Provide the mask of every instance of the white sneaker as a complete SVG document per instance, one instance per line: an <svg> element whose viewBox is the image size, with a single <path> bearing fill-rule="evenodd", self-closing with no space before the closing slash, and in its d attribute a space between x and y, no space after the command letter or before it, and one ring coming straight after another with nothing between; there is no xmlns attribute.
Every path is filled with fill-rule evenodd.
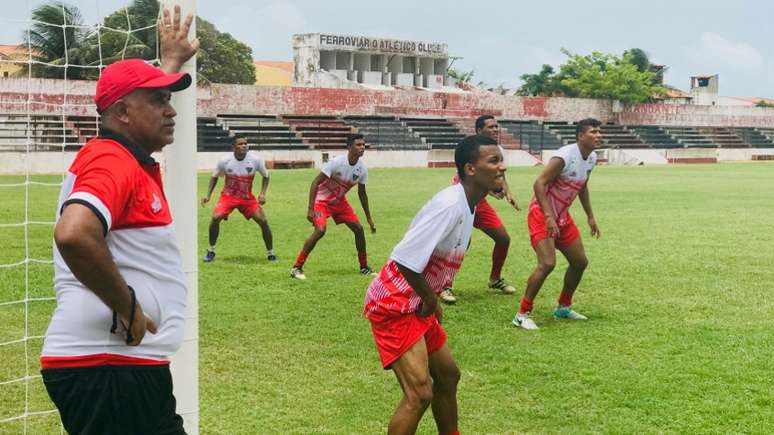
<svg viewBox="0 0 774 435"><path fill-rule="evenodd" d="M588 320L587 317L573 310L569 307L557 306L553 313L556 318L559 319L563 318L573 320Z"/></svg>
<svg viewBox="0 0 774 435"><path fill-rule="evenodd" d="M537 330L540 328L536 324L530 317L530 313L517 313L512 322L513 326L520 327L527 330Z"/></svg>
<svg viewBox="0 0 774 435"><path fill-rule="evenodd" d="M454 294L452 289L447 287L439 294L440 299L445 303L448 304L454 304L457 302L457 298Z"/></svg>
<svg viewBox="0 0 774 435"><path fill-rule="evenodd" d="M290 277L293 278L301 280L305 280L307 278L306 277L302 269L302 268L297 267L293 267L290 272Z"/></svg>

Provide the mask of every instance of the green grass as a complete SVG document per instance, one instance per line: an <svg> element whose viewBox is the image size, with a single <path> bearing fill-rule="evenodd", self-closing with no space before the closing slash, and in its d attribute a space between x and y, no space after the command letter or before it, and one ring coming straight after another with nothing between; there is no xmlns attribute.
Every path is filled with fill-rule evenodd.
<svg viewBox="0 0 774 435"><path fill-rule="evenodd" d="M591 180L591 198L603 238L593 241L578 203L572 211L583 234L590 264L575 299L577 309L590 317L588 322L555 321L550 316L566 265L562 259L535 302L535 320L542 329L531 333L510 326L518 298L497 295L485 288L492 243L478 230L456 281L460 302L446 309L444 323L452 350L463 374L459 390L460 428L463 433L769 433L774 425L774 394L770 386L774 346L770 337L774 315L772 247L774 166L763 163L682 166L598 167ZM216 262L200 265L200 427L204 434L313 433L344 434L382 433L401 393L393 374L381 370L367 320L361 316L362 301L369 279L358 274L352 234L344 227L332 227L307 261L305 282L290 280L286 274L311 227L305 219L306 194L315 170L273 171L266 212L274 233L280 264L267 264L258 226L236 215L222 225ZM450 181L452 170L372 169L368 189L378 233L367 236L372 267L381 266L422 204ZM535 262L526 231L526 212L513 213L501 202L495 204L513 239L504 275L521 290ZM0 228L0 264L25 258L22 228ZM0 224L23 219L24 189L1 188ZM0 342L23 334L24 311L17 306L0 306ZM19 376L24 367L23 346L0 347L0 381ZM30 208L30 220L51 220L58 189L37 187ZM24 270L0 268L0 302L19 298L24 292ZM528 206L530 186L539 168L511 168L507 175L523 209ZM2 385L0 389L0 419L23 410L23 388ZM31 227L30 256L50 259L51 227L35 226ZM33 295L52 295L50 265L32 265L29 280ZM53 303L31 303L30 335L43 334ZM31 433L57 433L56 416L30 418ZM199 255L203 254L211 207L199 209ZM50 407L38 381L32 381L32 409ZM30 342L30 371L37 372L38 341ZM436 433L429 410L418 432ZM0 433L18 433L20 424L4 424ZM199 191L205 190L208 174L199 175ZM363 216L355 195L350 195L354 208ZM19 177L0 177L0 183L12 182Z"/></svg>

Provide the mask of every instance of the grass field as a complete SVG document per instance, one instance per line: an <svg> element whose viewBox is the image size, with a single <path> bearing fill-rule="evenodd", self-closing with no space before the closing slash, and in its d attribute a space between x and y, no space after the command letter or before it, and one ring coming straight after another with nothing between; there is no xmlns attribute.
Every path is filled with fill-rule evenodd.
<svg viewBox="0 0 774 435"><path fill-rule="evenodd" d="M561 260L536 301L534 317L541 329L531 333L510 326L518 298L494 294L486 288L492 242L477 231L457 279L459 305L445 308L444 326L463 377L459 388L460 428L463 433L507 434L512 433L770 433L774 423L774 394L770 382L774 358L771 332L774 315L773 172L770 162L688 166L598 167L589 187L602 238L592 241L579 204L572 211L583 234L590 265L574 301L577 310L589 316L589 322L556 321L550 318L566 263ZM307 262L307 282L290 280L287 271L311 228L305 219L306 196L314 170L273 171L266 208L280 264L267 264L258 226L235 215L222 225L216 261L200 265L200 405L202 434L369 434L382 433L401 393L393 374L381 370L367 320L361 316L362 301L369 279L358 274L353 239L346 227L331 227ZM367 236L372 267L380 267L423 203L450 181L452 170L372 169L367 186L378 233ZM504 274L520 291L535 262L526 233L526 211L514 213L501 202L495 204L513 239ZM0 265L25 259L23 227L0 227ZM19 338L25 333L23 305L0 305L0 343ZM52 220L58 188L32 187L28 220ZM0 346L0 382L24 375L24 344ZM23 221L23 188L1 188L0 224ZM24 293L24 268L0 268L0 302L20 299ZM19 414L24 408L24 384L0 385L0 419ZM528 206L530 186L539 168L511 168L507 175L523 209ZM50 259L51 226L31 225L29 257ZM31 265L29 277L32 296L52 296L50 265ZM43 335L53 302L30 303L29 335ZM55 415L29 418L29 433L58 433ZM199 254L203 254L211 208L199 209ZM50 408L38 379L32 383L31 409ZM32 341L27 352L31 374L38 371L39 340ZM423 434L436 433L429 411L418 430ZM20 423L0 424L0 433L19 433ZM205 190L208 174L199 175L199 191ZM20 177L0 177L0 183L16 182ZM362 217L356 194L350 200Z"/></svg>

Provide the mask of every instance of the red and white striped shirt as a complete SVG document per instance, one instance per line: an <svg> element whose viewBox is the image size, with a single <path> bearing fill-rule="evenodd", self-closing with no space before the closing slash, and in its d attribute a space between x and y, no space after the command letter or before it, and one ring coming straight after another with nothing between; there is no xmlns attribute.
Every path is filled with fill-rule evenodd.
<svg viewBox="0 0 774 435"><path fill-rule="evenodd" d="M76 203L89 207L102 222L110 254L123 278L132 287L143 310L159 326L156 334L146 334L139 346L126 346L121 334L110 334L113 312L97 295L74 276L55 245L54 248L54 282L57 304L47 331L41 355L41 367L46 368L74 367L125 364L145 365L152 364L168 364L168 358L182 345L186 291L185 279L171 214L164 192L158 164L144 151L117 135L101 132L100 137L93 139L79 151L69 169L61 188L57 220L66 205Z"/></svg>
<svg viewBox="0 0 774 435"><path fill-rule="evenodd" d="M345 195L351 188L357 184L366 184L368 175L367 169L361 157L354 165L349 165L348 155L344 154L336 157L323 165L321 172L329 178L319 184L315 201L318 202L326 202L330 204L336 204L342 199L346 200Z"/></svg>
<svg viewBox="0 0 774 435"><path fill-rule="evenodd" d="M237 160L233 153L225 157L219 161L211 177L216 177L225 176L225 185L220 195L243 199L250 199L254 198L252 191L254 178L257 172L264 178L270 177L262 158L253 152L248 152L242 160Z"/></svg>
<svg viewBox="0 0 774 435"><path fill-rule="evenodd" d="M416 312L421 300L408 283L397 267L396 263L422 275L434 292L440 293L446 283L451 281L460 267L469 242L473 226L474 213L470 210L463 186L458 183L438 192L417 214L403 238L394 249L389 259L367 289L364 304L364 315L373 321L379 321L383 319Z"/></svg>
<svg viewBox="0 0 774 435"><path fill-rule="evenodd" d="M591 152L588 157L584 160L577 144L562 146L551 158L561 158L564 162L564 167L555 181L547 186L546 193L553 215L557 225L564 225L567 221L568 211L577 194L585 185L597 161L597 156L595 152ZM530 204L530 210L540 210L540 205L534 195Z"/></svg>

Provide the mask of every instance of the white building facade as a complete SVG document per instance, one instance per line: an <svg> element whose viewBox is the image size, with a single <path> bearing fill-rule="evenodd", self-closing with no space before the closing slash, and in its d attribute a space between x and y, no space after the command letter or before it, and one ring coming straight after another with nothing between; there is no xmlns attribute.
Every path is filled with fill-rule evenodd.
<svg viewBox="0 0 774 435"><path fill-rule="evenodd" d="M343 35L320 33L309 33L293 35L294 73L294 84L298 86L319 87L359 87L363 85L398 86L415 86L429 88L440 88L448 83L447 74L449 60L447 44L424 41L416 41L376 38L356 35Z"/></svg>

